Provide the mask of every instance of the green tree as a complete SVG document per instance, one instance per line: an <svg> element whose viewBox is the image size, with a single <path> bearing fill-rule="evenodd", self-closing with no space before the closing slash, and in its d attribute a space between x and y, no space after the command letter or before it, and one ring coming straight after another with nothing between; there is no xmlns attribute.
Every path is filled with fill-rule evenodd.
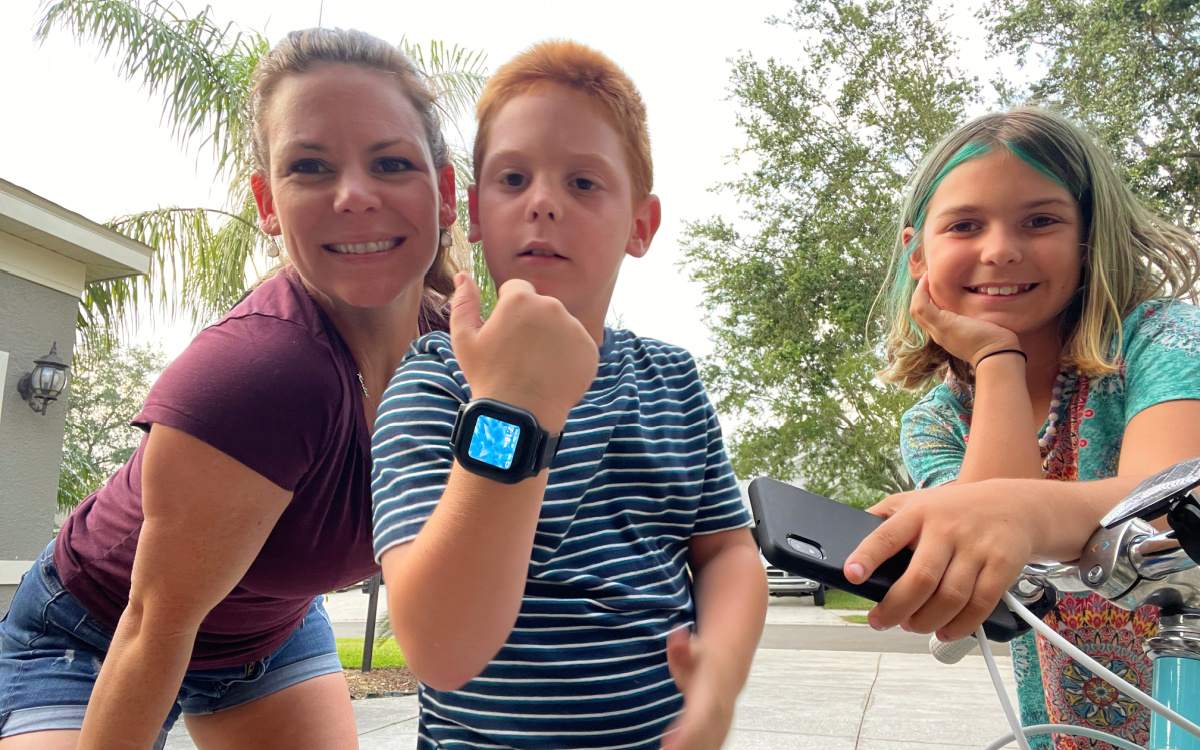
<svg viewBox="0 0 1200 750"><path fill-rule="evenodd" d="M736 195L745 211L737 221L718 218L690 223L684 251L692 278L701 282L716 347L704 373L720 409L738 425L730 441L735 470L743 477L763 473L785 479L802 478L810 489L856 504L870 504L884 494L913 488L899 455L899 418L914 397L883 386L873 375L883 365L877 347L881 322L871 309L892 249L903 183L928 148L963 119L966 108L980 99L978 82L953 66L954 45L928 0L799 0L786 19L770 20L790 26L804 39L802 68L769 59L764 65L749 53L734 61L731 98L741 106L738 121L748 141L734 156L748 168L742 177L717 189Z"/></svg>
<svg viewBox="0 0 1200 750"><path fill-rule="evenodd" d="M161 207L113 219L112 227L154 248L150 273L143 277L90 284L84 293L79 322L84 332L110 338L124 331L141 314L152 311L171 317L185 311L196 325L210 321L227 311L246 290L248 274L252 279L269 266L267 237L258 229L255 205L248 183L253 167L244 126L250 78L257 61L269 48L268 40L259 32L216 23L209 8L190 16L181 4L152 1L141 4L124 0L62 0L46 3L35 37L45 40L57 26L75 37L80 44L92 43L116 60L119 74L128 80L139 80L151 96L163 97L164 118L183 147L209 148L216 164L216 180L229 185L224 207ZM471 111L486 78L483 53L433 41L426 47L402 41L400 46L429 77L451 122ZM453 157L459 176L471 175L469 154L459 151Z"/></svg>
<svg viewBox="0 0 1200 750"><path fill-rule="evenodd" d="M1015 53L1024 65L1032 52L1045 67L1045 73L1024 92L1018 85L1012 96L1055 103L1066 113L1086 122L1114 150L1136 193L1177 220L1194 227L1200 225L1200 3L1195 0L992 0L979 14L988 25L995 50Z"/></svg>
<svg viewBox="0 0 1200 750"><path fill-rule="evenodd" d="M140 411L153 381L166 366L167 360L159 347L150 345L115 348L96 345L76 350L68 394L69 402L58 495L59 510L68 511L101 486L132 454L138 445L143 433L128 423Z"/></svg>

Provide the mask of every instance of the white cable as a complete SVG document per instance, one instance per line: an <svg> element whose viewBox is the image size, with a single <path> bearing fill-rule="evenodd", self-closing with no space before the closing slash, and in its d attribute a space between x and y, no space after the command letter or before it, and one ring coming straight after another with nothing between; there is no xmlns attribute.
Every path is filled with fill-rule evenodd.
<svg viewBox="0 0 1200 750"><path fill-rule="evenodd" d="M1085 737L1106 742L1124 750L1146 750L1143 747L1113 735L1089 728L1070 725L1052 724L1042 724L1029 727L1023 729L1023 733L1026 737L1047 734L1057 734L1061 736L1074 736ZM1014 741L1014 735L1010 733L988 745L984 750L999 750Z"/></svg>
<svg viewBox="0 0 1200 750"><path fill-rule="evenodd" d="M1102 677L1117 689L1185 730L1194 736L1200 738L1200 726L1156 700L1103 666L1073 645L1034 615L1009 593L1005 592L1003 599L1011 610L1031 625L1034 629L1057 647L1085 666L1096 675Z"/></svg>
<svg viewBox="0 0 1200 750"><path fill-rule="evenodd" d="M988 670L1012 732L1011 737L1015 738L1022 750L1032 750L1023 732L1020 720L1012 706L994 659L990 644L987 640L984 628L980 625L976 630L976 637Z"/></svg>

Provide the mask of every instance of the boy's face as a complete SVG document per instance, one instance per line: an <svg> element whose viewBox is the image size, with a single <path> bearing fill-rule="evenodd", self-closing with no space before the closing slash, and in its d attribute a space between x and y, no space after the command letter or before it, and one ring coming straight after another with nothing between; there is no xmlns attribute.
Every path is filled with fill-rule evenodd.
<svg viewBox="0 0 1200 750"><path fill-rule="evenodd" d="M624 255L644 256L661 219L658 199L651 195L634 204L628 163L620 136L585 94L557 84L542 84L506 103L493 121L477 184L469 188L470 240L482 242L489 270L498 287L513 277L531 282L539 294L558 298L589 330L602 325Z"/></svg>

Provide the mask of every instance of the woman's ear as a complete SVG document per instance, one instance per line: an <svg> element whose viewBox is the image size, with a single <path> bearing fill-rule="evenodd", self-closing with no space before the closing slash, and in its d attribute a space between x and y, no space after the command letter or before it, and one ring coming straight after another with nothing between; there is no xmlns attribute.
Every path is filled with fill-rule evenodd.
<svg viewBox="0 0 1200 750"><path fill-rule="evenodd" d="M456 175L452 165L448 164L437 171L437 181L439 193L439 226L448 227L458 219L457 206L457 198L455 188Z"/></svg>
<svg viewBox="0 0 1200 750"><path fill-rule="evenodd" d="M923 254L923 250L918 241L917 245L909 251L907 260L908 270L911 278L919 280L921 276L925 274L927 269ZM916 230L912 227L906 227L903 231L902 236L902 240L906 248L911 246L916 236Z"/></svg>
<svg viewBox="0 0 1200 750"><path fill-rule="evenodd" d="M264 233L270 236L278 236L281 232L280 225L273 201L273 197L268 180L262 172L256 171L251 176L251 186L258 210L260 227Z"/></svg>

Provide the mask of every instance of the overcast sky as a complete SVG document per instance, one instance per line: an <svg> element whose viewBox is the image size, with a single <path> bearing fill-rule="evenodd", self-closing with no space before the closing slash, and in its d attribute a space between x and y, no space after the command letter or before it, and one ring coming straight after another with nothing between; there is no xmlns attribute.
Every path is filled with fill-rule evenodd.
<svg viewBox="0 0 1200 750"><path fill-rule="evenodd" d="M800 40L790 28L765 24L768 15L787 15L790 0L738 0L734 2L687 2L680 0L607 0L603 3L521 0L417 3L346 0L321 0L210 0L216 21L264 31L273 42L290 30L318 25L358 28L397 43L404 36L416 43L438 40L486 52L490 71L535 41L551 37L576 39L606 52L631 75L647 102L655 168L655 191L663 202L663 224L647 257L626 262L611 305L626 326L641 334L681 345L701 356L711 351L698 288L679 266L683 222L721 215L731 219L740 212L735 200L709 192L718 182L738 176L742 169L727 158L745 139L735 125L735 104L726 100L732 59L745 52L799 64ZM214 183L211 164L202 154L183 152L160 120L161 100L149 100L136 84L118 79L112 60L98 57L94 46L81 47L59 30L41 47L31 41L38 8L37 0L5 0L0 15L0 79L0 176L95 221L162 205L219 207L225 198L222 184ZM176 355L190 338L190 326L183 324L141 334L142 339L162 337L168 354ZM973 19L965 14L959 30L978 38ZM989 66L981 60L973 65L985 79ZM204 4L190 0L184 6L195 14ZM981 44L967 45L978 55Z"/></svg>

